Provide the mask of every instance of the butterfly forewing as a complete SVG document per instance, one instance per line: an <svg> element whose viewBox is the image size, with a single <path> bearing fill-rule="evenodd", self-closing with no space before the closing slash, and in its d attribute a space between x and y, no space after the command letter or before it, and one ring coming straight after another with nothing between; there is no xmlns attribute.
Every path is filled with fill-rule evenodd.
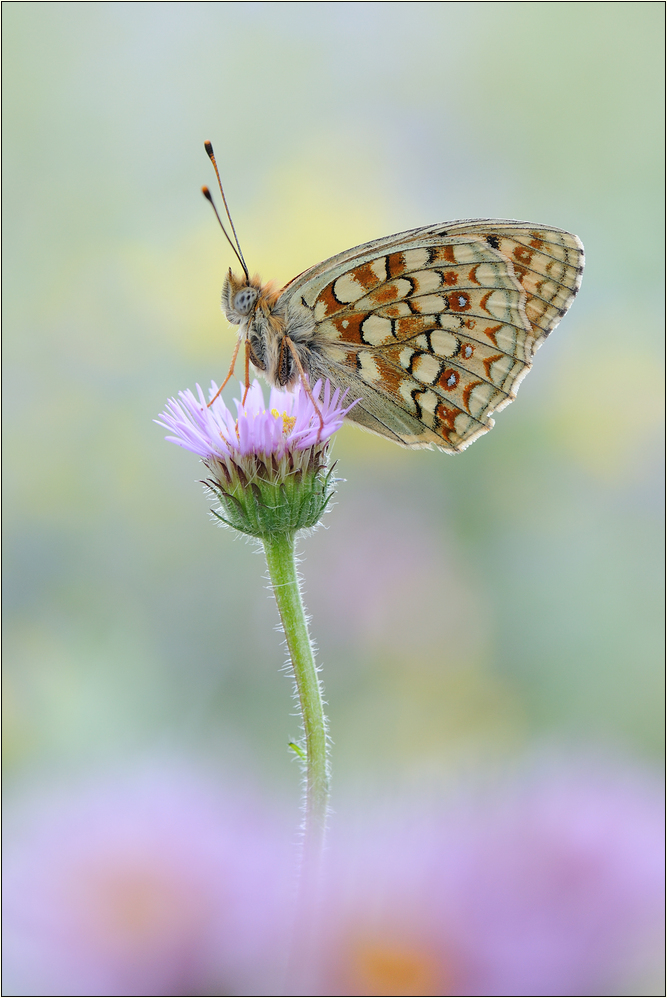
<svg viewBox="0 0 667 998"><path fill-rule="evenodd" d="M310 375L326 377L360 399L348 418L408 446L435 446L457 453L494 425L490 415L513 400L520 382L530 368L534 352L569 307L580 284L584 259L578 238L558 229L495 220L470 220L410 231L360 246L322 263L293 280L281 294L280 303L308 310L316 324L310 345Z"/></svg>

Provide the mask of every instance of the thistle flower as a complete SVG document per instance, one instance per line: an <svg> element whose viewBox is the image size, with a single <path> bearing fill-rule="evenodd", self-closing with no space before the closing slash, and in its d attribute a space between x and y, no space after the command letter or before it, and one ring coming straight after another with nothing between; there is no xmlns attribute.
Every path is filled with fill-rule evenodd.
<svg viewBox="0 0 667 998"><path fill-rule="evenodd" d="M180 400L170 399L158 422L172 433L166 439L199 455L212 476L204 482L221 503L221 512L213 512L221 521L244 533L261 538L271 534L283 534L314 526L323 514L333 494L331 483L332 469L328 464L328 442L354 403L344 407L345 395L338 388L332 394L329 382L316 382L311 396L299 385L293 394L272 389L267 409L260 384L255 380L248 390L244 403L236 399L236 418L219 396L208 407L201 388L197 385L198 398L189 390L179 393ZM212 381L210 397L216 396L218 386Z"/></svg>

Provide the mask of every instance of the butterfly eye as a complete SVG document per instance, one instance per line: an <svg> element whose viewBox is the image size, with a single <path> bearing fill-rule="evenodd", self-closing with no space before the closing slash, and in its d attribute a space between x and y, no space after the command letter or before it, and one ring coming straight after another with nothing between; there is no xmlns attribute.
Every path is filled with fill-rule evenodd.
<svg viewBox="0 0 667 998"><path fill-rule="evenodd" d="M233 305L235 311L242 315L249 314L257 299L258 293L256 289L249 287L245 287L235 295Z"/></svg>

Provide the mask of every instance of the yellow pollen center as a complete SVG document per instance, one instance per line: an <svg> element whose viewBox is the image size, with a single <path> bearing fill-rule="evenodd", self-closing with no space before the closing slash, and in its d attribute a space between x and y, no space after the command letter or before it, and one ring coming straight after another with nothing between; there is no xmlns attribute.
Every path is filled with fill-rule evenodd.
<svg viewBox="0 0 667 998"><path fill-rule="evenodd" d="M435 955L424 949L387 940L380 941L362 940L356 944L353 959L353 976L357 994L387 996L391 995L422 996L455 993L448 989L443 992L443 969Z"/></svg>
<svg viewBox="0 0 667 998"><path fill-rule="evenodd" d="M282 412L283 429L283 433L285 436L289 434L296 422L296 418L292 416L288 416L286 412ZM281 414L276 408L271 409L271 414L277 419L279 419Z"/></svg>

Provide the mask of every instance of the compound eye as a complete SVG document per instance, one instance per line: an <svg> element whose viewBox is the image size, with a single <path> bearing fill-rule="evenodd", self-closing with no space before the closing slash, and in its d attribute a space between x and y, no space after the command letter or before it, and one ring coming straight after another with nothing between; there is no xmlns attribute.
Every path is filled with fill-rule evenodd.
<svg viewBox="0 0 667 998"><path fill-rule="evenodd" d="M245 287L236 294L234 298L233 305L236 312L242 315L248 315L252 309L258 297L258 293L256 289L249 287Z"/></svg>

